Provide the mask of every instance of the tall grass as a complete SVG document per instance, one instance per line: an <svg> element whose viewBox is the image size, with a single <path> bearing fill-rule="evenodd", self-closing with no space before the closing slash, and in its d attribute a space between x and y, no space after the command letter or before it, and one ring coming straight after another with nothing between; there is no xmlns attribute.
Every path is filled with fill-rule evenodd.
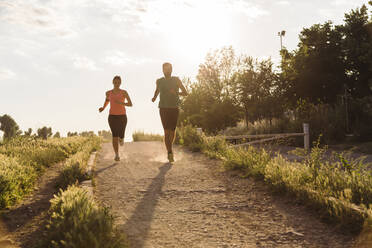
<svg viewBox="0 0 372 248"><path fill-rule="evenodd" d="M33 184L37 177L37 174L34 167L22 165L16 158L10 157L0 154L0 209L12 205L22 198L22 196L30 192L32 189Z"/></svg>
<svg viewBox="0 0 372 248"><path fill-rule="evenodd" d="M128 246L124 235L114 228L114 219L107 208L98 206L93 199L89 197L85 191L77 186L73 185L68 187L65 191L61 191L51 201L51 206L49 211L51 216L47 226L47 230L45 234L45 239L39 243L38 247L54 247L52 248L66 247L85 248L89 247L94 248L124 248Z"/></svg>
<svg viewBox="0 0 372 248"><path fill-rule="evenodd" d="M89 179L89 175L87 173L87 163L92 152L98 150L100 146L100 138L95 136L91 136L84 144L82 144L78 152L69 157L64 163L64 167L57 181L56 186L59 188L66 189L69 185Z"/></svg>
<svg viewBox="0 0 372 248"><path fill-rule="evenodd" d="M45 169L55 163L63 161L68 157L78 152L79 149L85 145L83 144L90 143L91 138L80 137L62 138L54 138L47 140L45 140L21 137L19 138L12 139L0 145L0 209L8 207L14 204L23 197L23 196L31 191L37 178L42 174Z"/></svg>
<svg viewBox="0 0 372 248"><path fill-rule="evenodd" d="M236 149L228 145L222 137L208 137L198 134L195 129L190 126L178 128L179 136L179 143L187 146L194 150L196 146L202 152L212 158L222 159L224 167L228 169L240 170L248 176L252 176L263 180L277 192L285 192L295 196L299 200L320 210L330 218L337 221L354 230L359 230L367 220L371 221L372 215L372 172L365 169L365 164L359 160L348 160L341 154L338 155L338 160L324 160L325 149L320 147L318 142L306 157L304 163L290 162L279 154L273 157L263 149L259 149L252 147Z"/></svg>
<svg viewBox="0 0 372 248"><path fill-rule="evenodd" d="M158 134L154 134L150 133L151 134L145 133L142 131L135 131L132 135L133 140L134 142L141 141L163 141L163 136Z"/></svg>

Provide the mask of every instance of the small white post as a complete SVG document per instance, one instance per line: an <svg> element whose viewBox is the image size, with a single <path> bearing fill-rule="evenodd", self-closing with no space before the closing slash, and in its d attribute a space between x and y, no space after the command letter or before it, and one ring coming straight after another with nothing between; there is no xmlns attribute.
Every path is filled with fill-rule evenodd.
<svg viewBox="0 0 372 248"><path fill-rule="evenodd" d="M309 149L310 151L310 139L309 128L309 124L307 123L303 123L304 140L304 149L308 151Z"/></svg>
<svg viewBox="0 0 372 248"><path fill-rule="evenodd" d="M202 128L196 128L197 133L200 135L202 134Z"/></svg>

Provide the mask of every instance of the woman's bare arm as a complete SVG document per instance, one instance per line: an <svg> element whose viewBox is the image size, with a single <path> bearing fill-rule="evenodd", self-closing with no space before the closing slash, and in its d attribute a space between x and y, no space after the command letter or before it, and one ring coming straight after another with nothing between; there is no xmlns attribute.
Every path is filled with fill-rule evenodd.
<svg viewBox="0 0 372 248"><path fill-rule="evenodd" d="M126 104L125 102L124 104L125 106L132 107L133 105L130 97L127 91L124 91L124 95L127 100Z"/></svg>
<svg viewBox="0 0 372 248"><path fill-rule="evenodd" d="M108 92L106 92L106 97L104 102L103 107L99 108L99 112L101 112L105 109L109 102Z"/></svg>

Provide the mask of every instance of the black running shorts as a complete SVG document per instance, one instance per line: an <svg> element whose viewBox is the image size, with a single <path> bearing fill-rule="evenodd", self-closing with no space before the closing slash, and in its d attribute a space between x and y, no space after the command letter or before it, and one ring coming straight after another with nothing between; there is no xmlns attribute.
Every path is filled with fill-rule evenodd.
<svg viewBox="0 0 372 248"><path fill-rule="evenodd" d="M173 130L173 132L176 128L177 122L178 121L179 109L177 108L160 108L159 110L162 123L164 129L167 130Z"/></svg>
<svg viewBox="0 0 372 248"><path fill-rule="evenodd" d="M109 124L112 134L113 137L118 137L122 139L124 138L126 126L127 124L127 116L125 115L109 115L108 120Z"/></svg>

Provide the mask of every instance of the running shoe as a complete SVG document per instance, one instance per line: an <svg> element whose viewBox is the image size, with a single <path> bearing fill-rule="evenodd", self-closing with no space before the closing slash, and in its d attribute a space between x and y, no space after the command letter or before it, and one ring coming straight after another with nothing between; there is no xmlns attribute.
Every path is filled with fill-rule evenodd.
<svg viewBox="0 0 372 248"><path fill-rule="evenodd" d="M119 155L116 155L114 160L116 161L120 161L120 159Z"/></svg>
<svg viewBox="0 0 372 248"><path fill-rule="evenodd" d="M120 146L123 146L124 144L124 139L121 139L120 137L119 142Z"/></svg>
<svg viewBox="0 0 372 248"><path fill-rule="evenodd" d="M173 163L174 161L174 157L173 153L168 153L168 159L170 163Z"/></svg>

